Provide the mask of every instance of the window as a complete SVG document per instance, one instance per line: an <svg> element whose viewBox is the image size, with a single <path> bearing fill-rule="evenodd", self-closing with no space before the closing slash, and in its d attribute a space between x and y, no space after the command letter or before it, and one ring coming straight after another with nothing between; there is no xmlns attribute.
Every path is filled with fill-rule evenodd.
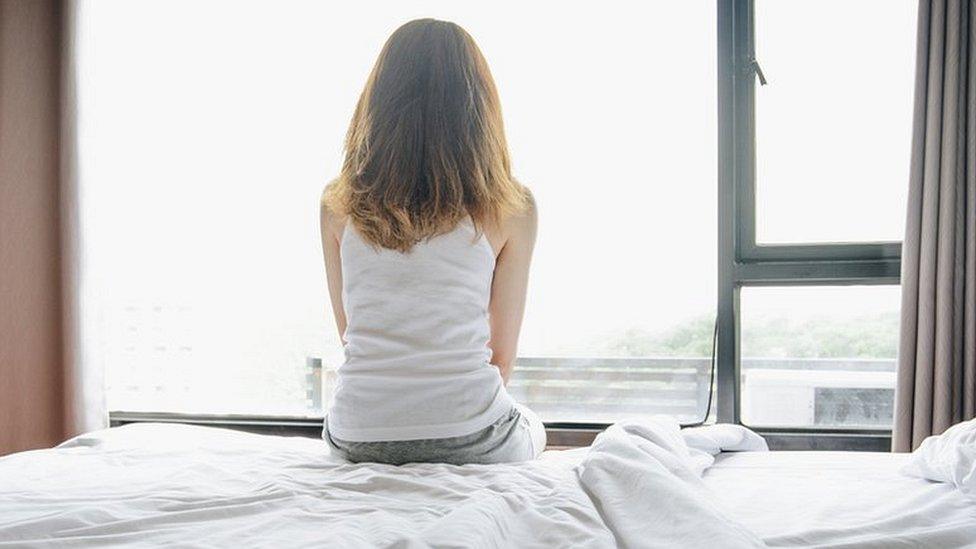
<svg viewBox="0 0 976 549"><path fill-rule="evenodd" d="M488 58L500 91L516 175L532 188L541 206L539 236L513 393L551 422L599 424L652 413L670 413L689 423L705 416L716 332L716 417L769 429L854 432L873 437L891 424L892 372L910 124L916 5L910 0L809 1L613 2L593 6L529 3L394 2L330 3L214 0L191 6L159 0L83 0L80 5L78 54L84 337L87 359L106 365L111 410L320 417L343 355L329 312L318 238L317 203L320 190L340 166L342 137L361 86L384 40L401 22L426 15L455 20L472 33ZM791 385L804 387L803 401L788 397ZM769 85L756 82L761 67Z"/></svg>
<svg viewBox="0 0 976 549"><path fill-rule="evenodd" d="M891 0L824 1L799 3L758 0L755 5L755 51L769 84L756 88L756 238L759 243L793 243L901 241L903 233L909 164L914 66L915 1Z"/></svg>
<svg viewBox="0 0 976 549"><path fill-rule="evenodd" d="M766 0L719 1L719 220L719 419L772 430L842 431L869 436L891 428L900 296L898 284L911 126L916 4L908 1L806 2L779 3Z"/></svg>
<svg viewBox="0 0 976 549"><path fill-rule="evenodd" d="M740 290L742 422L753 427L851 428L890 428L892 419L899 320L900 291L898 286L827 286L747 287Z"/></svg>
<svg viewBox="0 0 976 549"><path fill-rule="evenodd" d="M466 3L449 1L336 3L214 0L191 5L160 0L90 0L82 2L79 34L82 207L88 350L107 370L110 410L320 416L328 400L331 374L343 358L329 309L319 244L317 206L320 189L339 170L342 140L359 91L384 40L400 23L423 15L455 20L471 32L489 60L500 91L516 175L531 187L541 205L540 231L521 346L520 364L510 390L549 421L609 422L633 415L666 412L688 421L701 420L708 397L716 287L716 45L714 5L705 2L609 3L597 7L514 2Z"/></svg>

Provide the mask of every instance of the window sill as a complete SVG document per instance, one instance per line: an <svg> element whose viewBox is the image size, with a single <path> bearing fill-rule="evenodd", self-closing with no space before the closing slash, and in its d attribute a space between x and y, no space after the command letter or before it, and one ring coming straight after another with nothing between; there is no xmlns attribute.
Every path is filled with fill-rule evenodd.
<svg viewBox="0 0 976 549"><path fill-rule="evenodd" d="M110 426L115 427L135 423L153 422L172 423L219 427L260 434L320 438L323 426L323 418L246 415L224 415L148 412L134 412L114 411L109 414ZM890 450L891 432L882 430L870 431L812 431L804 430L756 429L767 441L771 450L788 451L865 451L886 452ZM606 426L602 424L585 424L555 423L547 425L548 444L550 449L588 446Z"/></svg>

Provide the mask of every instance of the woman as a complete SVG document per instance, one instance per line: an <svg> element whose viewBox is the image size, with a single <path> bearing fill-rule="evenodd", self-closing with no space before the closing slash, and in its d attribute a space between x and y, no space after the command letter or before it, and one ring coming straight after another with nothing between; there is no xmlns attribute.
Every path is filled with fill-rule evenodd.
<svg viewBox="0 0 976 549"><path fill-rule="evenodd" d="M354 462L366 461L399 464L411 462L482 463L514 462L535 458L545 447L545 433L539 418L513 401L505 387L513 369L536 230L536 211L529 191L512 177L498 96L487 63L471 37L456 24L424 18L402 25L387 41L369 77L348 130L343 167L339 177L325 188L321 209L321 231L332 306L347 358L338 371L338 381L323 435L337 453Z"/></svg>

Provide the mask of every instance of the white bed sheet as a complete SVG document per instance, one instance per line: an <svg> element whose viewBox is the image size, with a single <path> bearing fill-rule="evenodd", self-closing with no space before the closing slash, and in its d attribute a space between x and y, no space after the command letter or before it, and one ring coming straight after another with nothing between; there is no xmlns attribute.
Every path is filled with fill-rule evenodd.
<svg viewBox="0 0 976 549"><path fill-rule="evenodd" d="M373 547L608 547L749 546L954 547L976 546L976 503L951 486L905 476L898 472L905 455L816 452L748 452L720 454L713 466L707 450L690 459L685 450L667 451L668 444L684 444L663 428L641 435L618 430L591 449L546 453L539 461L523 464L462 467L424 464L403 467L341 464L329 456L322 440L262 436L207 428L159 424L131 426L84 435L59 448L0 457L0 546L153 546L163 543L197 547L296 546ZM702 482L695 475L707 466ZM717 428L700 434L720 434Z"/></svg>
<svg viewBox="0 0 976 549"><path fill-rule="evenodd" d="M729 513L771 546L894 547L976 547L976 501L969 499L951 484L933 482L904 475L899 471L909 458L907 453L819 452L749 452L720 454L714 465L704 473L704 481Z"/></svg>

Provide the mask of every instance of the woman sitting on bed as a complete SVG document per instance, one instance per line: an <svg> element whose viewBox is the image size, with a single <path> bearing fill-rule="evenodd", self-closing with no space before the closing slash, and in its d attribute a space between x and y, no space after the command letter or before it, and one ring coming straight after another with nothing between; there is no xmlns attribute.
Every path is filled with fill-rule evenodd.
<svg viewBox="0 0 976 549"><path fill-rule="evenodd" d="M325 188L321 210L321 231L331 303L346 353L323 435L335 452L352 461L398 464L411 462L494 463L534 459L545 447L545 433L539 418L513 401L505 387L513 369L536 230L536 213L530 192L512 177L497 91L485 60L470 35L456 24L424 18L402 25L387 41L360 97L346 137L345 158L340 176Z"/></svg>

